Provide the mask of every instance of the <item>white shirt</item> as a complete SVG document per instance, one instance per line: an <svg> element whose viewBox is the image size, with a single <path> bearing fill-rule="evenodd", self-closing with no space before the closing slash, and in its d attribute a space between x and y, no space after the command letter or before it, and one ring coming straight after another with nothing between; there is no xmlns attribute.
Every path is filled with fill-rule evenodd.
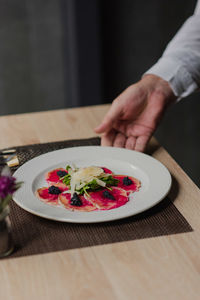
<svg viewBox="0 0 200 300"><path fill-rule="evenodd" d="M166 48L162 56L155 65L154 65L144 74L153 74L158 76L169 82L170 85L174 93L179 99L187 96L192 93L200 87L200 0L198 0L193 16L187 19L187 20L180 29L175 36L170 42Z"/></svg>

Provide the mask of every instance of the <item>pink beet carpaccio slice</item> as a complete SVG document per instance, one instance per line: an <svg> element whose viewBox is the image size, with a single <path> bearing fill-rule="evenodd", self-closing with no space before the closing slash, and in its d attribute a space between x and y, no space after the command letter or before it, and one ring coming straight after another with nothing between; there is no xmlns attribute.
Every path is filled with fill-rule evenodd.
<svg viewBox="0 0 200 300"><path fill-rule="evenodd" d="M131 176L121 175L113 175L113 179L114 178L118 180L119 180L117 187L124 189L128 194L132 193L133 192L138 191L141 185L141 182L137 179Z"/></svg>
<svg viewBox="0 0 200 300"><path fill-rule="evenodd" d="M105 189L99 191L91 192L90 192L88 197L87 195L87 199L93 203L99 210L108 210L116 208L121 206L125 204L129 201L126 191L120 188L116 187L112 187L112 191ZM108 194L108 193L111 195L110 197Z"/></svg>
<svg viewBox="0 0 200 300"><path fill-rule="evenodd" d="M54 194L50 194L48 190L48 187L43 187L41 188L36 191L36 195L39 199L48 204L50 204L54 205L54 206L59 204L58 197L59 195Z"/></svg>
<svg viewBox="0 0 200 300"><path fill-rule="evenodd" d="M45 179L47 182L49 186L57 184L59 184L59 186L65 188L66 186L62 181L60 178L60 177L57 173L60 171L65 172L67 176L68 173L67 170L66 170L63 168L58 168L56 169L55 169L51 171L46 174L45 175Z"/></svg>
<svg viewBox="0 0 200 300"><path fill-rule="evenodd" d="M36 195L39 199L48 204L55 205L53 206L59 205L59 199L58 199L60 194L53 194L49 193L49 188L51 187L42 187L36 191ZM61 193L67 190L69 189L65 186L66 187L60 187L59 184L52 185L59 188Z"/></svg>
<svg viewBox="0 0 200 300"><path fill-rule="evenodd" d="M74 211L88 212L96 210L96 207L89 201L83 196L79 196L80 199L82 203L82 205L80 206L71 205L70 200L71 202L71 194L69 193L59 194L59 200L62 205L67 209Z"/></svg>
<svg viewBox="0 0 200 300"><path fill-rule="evenodd" d="M113 173L110 169L103 167L101 167L106 174L112 174Z"/></svg>

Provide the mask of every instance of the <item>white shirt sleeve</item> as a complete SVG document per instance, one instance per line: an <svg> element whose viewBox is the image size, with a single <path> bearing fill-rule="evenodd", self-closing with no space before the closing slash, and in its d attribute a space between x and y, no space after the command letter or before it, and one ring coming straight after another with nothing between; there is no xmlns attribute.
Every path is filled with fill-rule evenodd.
<svg viewBox="0 0 200 300"><path fill-rule="evenodd" d="M186 21L178 32L168 45L163 54L156 64L151 67L145 74L153 74L158 76L169 82L170 85L174 93L179 99L187 96L192 93L200 87L200 0L198 2L193 16L192 16Z"/></svg>

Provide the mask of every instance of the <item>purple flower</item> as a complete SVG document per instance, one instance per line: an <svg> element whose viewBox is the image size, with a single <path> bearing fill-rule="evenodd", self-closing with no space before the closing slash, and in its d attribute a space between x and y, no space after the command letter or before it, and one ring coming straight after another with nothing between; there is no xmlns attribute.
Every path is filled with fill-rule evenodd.
<svg viewBox="0 0 200 300"><path fill-rule="evenodd" d="M14 193L15 189L15 184L16 178L15 178L11 176L0 176L0 198L2 198L2 199L6 197L6 196L10 194L12 195Z"/></svg>

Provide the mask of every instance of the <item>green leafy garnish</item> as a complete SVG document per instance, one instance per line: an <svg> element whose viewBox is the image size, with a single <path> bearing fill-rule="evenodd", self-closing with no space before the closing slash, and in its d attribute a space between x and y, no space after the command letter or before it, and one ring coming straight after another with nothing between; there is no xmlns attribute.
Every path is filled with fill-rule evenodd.
<svg viewBox="0 0 200 300"><path fill-rule="evenodd" d="M67 172L69 169L72 169L70 165L67 165L66 168Z"/></svg>
<svg viewBox="0 0 200 300"><path fill-rule="evenodd" d="M94 179L90 182L85 184L82 188L78 189L76 188L75 190L81 195L85 194L89 196L88 192L95 191L103 188L102 186L97 183L96 179ZM106 188L110 190L112 190L113 189L109 186L115 186L118 184L119 180L115 179L112 175L108 175L110 176L102 177L97 178L102 181L106 184L105 187ZM64 184L70 188L71 179L71 175L69 173L62 177L61 179ZM67 171L72 170L71 166L67 165L66 168Z"/></svg>
<svg viewBox="0 0 200 300"><path fill-rule="evenodd" d="M95 179L92 180L92 181L87 184L79 190L78 191L81 195L85 193L88 194L87 192L88 190L90 191L94 191L99 189L100 188L102 187L97 183Z"/></svg>
<svg viewBox="0 0 200 300"><path fill-rule="evenodd" d="M69 174L65 175L62 179L62 181L66 186L70 186L71 176Z"/></svg>
<svg viewBox="0 0 200 300"><path fill-rule="evenodd" d="M106 186L116 186L118 184L119 180L114 178L110 175L109 176L100 178L100 180L104 181L106 184Z"/></svg>

